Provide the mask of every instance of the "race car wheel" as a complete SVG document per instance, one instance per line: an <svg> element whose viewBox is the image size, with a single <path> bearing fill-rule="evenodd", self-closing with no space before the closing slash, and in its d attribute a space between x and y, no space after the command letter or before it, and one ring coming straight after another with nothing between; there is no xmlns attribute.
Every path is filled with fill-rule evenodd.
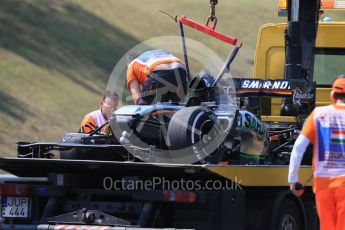
<svg viewBox="0 0 345 230"><path fill-rule="evenodd" d="M176 112L172 117L168 127L168 132L169 148L173 154L177 154L177 157L191 157L195 159L194 162L209 163L218 163L221 159L225 149L221 146L224 139L224 134L223 129L217 117L212 110L202 106L193 106L184 108Z"/></svg>

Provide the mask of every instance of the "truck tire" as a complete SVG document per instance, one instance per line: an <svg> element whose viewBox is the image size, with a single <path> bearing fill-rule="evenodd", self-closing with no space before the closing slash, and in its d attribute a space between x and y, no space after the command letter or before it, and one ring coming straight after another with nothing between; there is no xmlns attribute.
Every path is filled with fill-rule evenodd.
<svg viewBox="0 0 345 230"><path fill-rule="evenodd" d="M285 199L282 203L277 214L273 220L273 226L272 230L303 230L304 228L303 221L300 209L298 207L294 201L290 199Z"/></svg>
<svg viewBox="0 0 345 230"><path fill-rule="evenodd" d="M202 163L218 163L221 159L224 152L224 148L222 148L222 144L224 133L223 129L216 115L208 108L201 106L190 106L182 109L176 112L172 117L168 127L168 132L169 148L173 154L185 154L187 153L193 155L191 159L194 157L196 162L198 161Z"/></svg>

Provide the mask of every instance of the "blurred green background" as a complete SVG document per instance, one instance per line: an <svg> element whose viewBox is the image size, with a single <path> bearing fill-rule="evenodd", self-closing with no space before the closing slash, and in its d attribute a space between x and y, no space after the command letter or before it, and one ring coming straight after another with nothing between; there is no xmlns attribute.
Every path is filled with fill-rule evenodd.
<svg viewBox="0 0 345 230"><path fill-rule="evenodd" d="M159 36L178 35L177 25L169 18L157 10L163 10L173 15L187 15L190 19L203 23L210 13L209 0L100 0L0 0L0 156L16 156L16 141L58 141L64 133L77 131L81 120L85 114L98 108L99 100L105 89L110 73L119 59L132 47L145 40ZM277 17L276 0L220 0L216 8L216 14L218 19L217 30L235 37L244 44L234 64L233 75L251 77L253 58L257 32L261 24L269 22L281 22L287 19ZM186 30L186 35L201 42L210 47L225 59L228 51L219 42L200 33L194 33Z"/></svg>

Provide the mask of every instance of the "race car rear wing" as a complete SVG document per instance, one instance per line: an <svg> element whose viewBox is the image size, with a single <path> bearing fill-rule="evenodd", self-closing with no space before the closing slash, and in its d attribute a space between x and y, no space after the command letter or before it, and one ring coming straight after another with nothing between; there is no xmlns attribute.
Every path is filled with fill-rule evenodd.
<svg viewBox="0 0 345 230"><path fill-rule="evenodd" d="M259 79L237 78L233 78L234 86L236 90L236 95L239 97L256 97L260 96L279 97L292 97L293 105L298 107L305 103L313 103L315 100L315 94L316 82L310 83L305 80L281 80Z"/></svg>

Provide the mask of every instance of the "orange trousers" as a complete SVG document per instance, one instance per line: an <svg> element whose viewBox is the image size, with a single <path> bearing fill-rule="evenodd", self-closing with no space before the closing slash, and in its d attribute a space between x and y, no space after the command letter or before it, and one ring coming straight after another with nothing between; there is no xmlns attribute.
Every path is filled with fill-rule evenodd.
<svg viewBox="0 0 345 230"><path fill-rule="evenodd" d="M316 202L317 210L320 221L320 230L345 230L345 186L321 190L316 192Z"/></svg>

